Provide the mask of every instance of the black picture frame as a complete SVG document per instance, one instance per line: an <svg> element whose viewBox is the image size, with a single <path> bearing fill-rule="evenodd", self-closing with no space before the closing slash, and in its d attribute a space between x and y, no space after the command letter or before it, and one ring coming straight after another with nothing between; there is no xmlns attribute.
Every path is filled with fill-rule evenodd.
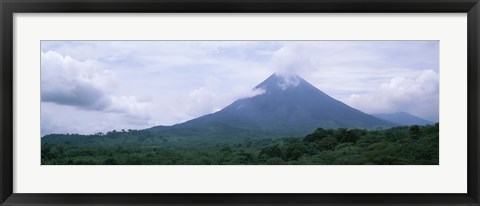
<svg viewBox="0 0 480 206"><path fill-rule="evenodd" d="M230 205L369 205L480 205L479 179L479 129L478 125L479 109L479 54L480 42L479 29L480 9L479 0L325 0L82 0L0 0L1 20L0 45L1 79L0 102L1 106L0 153L0 205ZM138 13L157 12L177 13L196 12L223 12L254 13L258 12L277 13L283 12L290 13L322 12L347 13L362 13L366 12L379 13L415 13L419 12L432 13L467 13L468 23L468 157L468 192L464 194L303 194L144 194L29 194L13 193L13 109L15 105L13 98L13 14L18 13L112 13L114 12Z"/></svg>

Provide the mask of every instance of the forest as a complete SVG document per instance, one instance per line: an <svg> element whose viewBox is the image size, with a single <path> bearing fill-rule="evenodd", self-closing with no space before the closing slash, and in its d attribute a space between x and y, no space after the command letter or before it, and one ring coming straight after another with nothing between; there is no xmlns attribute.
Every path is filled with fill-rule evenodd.
<svg viewBox="0 0 480 206"><path fill-rule="evenodd" d="M267 138L257 139L243 139L236 141L193 143L187 139L159 136L157 134L142 130L114 131L104 134L100 133L93 135L63 134L50 135L42 138L41 159L42 165L439 165L439 123L432 125L421 126L415 125L373 130L340 128L336 129L326 129L318 128L312 133L302 137Z"/></svg>

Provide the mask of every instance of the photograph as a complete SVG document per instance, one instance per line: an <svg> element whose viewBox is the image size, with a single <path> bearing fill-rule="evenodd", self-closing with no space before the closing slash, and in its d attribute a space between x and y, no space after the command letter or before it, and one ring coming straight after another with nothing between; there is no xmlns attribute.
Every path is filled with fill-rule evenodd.
<svg viewBox="0 0 480 206"><path fill-rule="evenodd" d="M339 40L335 41L317 40L288 41L268 40L247 41L233 40L181 40L176 41L136 40L42 40L40 44L40 117L41 165L439 165L439 67L440 40Z"/></svg>

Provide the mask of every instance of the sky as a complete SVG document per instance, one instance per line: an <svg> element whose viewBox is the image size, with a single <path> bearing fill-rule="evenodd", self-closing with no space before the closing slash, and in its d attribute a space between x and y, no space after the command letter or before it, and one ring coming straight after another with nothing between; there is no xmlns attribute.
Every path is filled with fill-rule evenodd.
<svg viewBox="0 0 480 206"><path fill-rule="evenodd" d="M381 113L406 112L437 123L439 116L439 41L41 41L41 136L56 133L67 133L90 134L125 129L142 129L160 125L172 125L220 110L238 99L262 94L253 88L274 73L284 76L297 74L316 87L334 98L366 113Z"/></svg>

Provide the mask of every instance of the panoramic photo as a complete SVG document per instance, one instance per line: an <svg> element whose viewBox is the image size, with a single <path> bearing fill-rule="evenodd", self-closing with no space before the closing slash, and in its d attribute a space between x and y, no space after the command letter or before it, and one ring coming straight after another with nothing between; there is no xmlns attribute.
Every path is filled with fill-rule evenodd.
<svg viewBox="0 0 480 206"><path fill-rule="evenodd" d="M41 132L41 165L439 165L439 41L41 41Z"/></svg>

